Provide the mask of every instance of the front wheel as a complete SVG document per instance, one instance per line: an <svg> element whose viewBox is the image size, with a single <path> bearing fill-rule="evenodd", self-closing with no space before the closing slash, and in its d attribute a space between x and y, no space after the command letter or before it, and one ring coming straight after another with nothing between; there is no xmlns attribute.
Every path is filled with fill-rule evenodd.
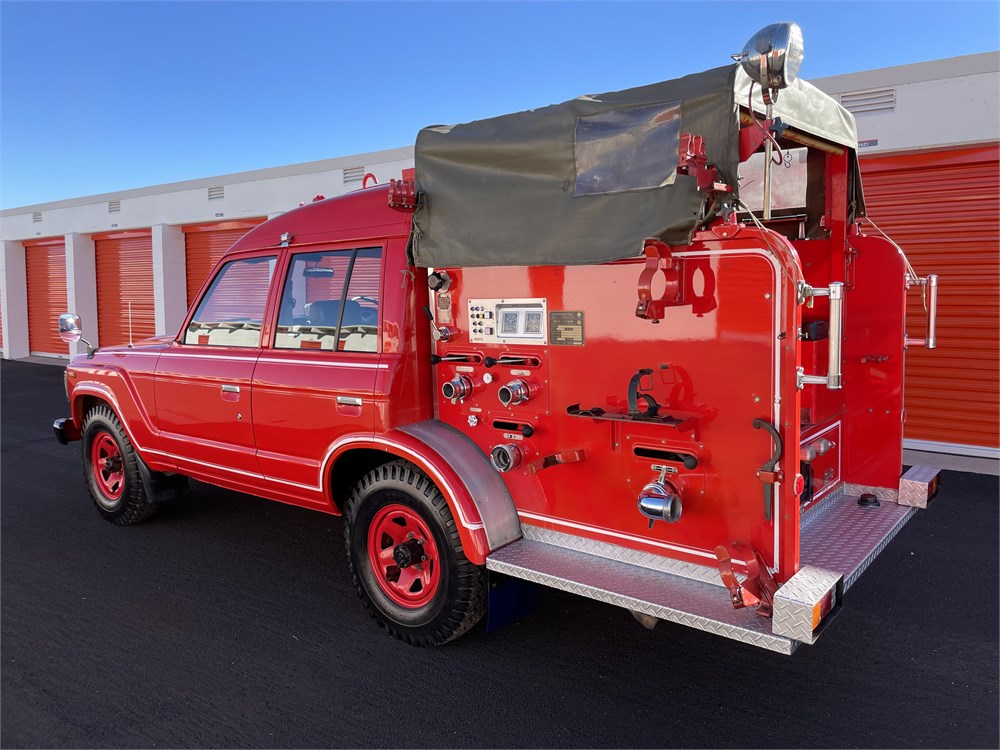
<svg viewBox="0 0 1000 750"><path fill-rule="evenodd" d="M135 451L116 414L108 406L97 406L89 411L85 418L82 429L84 478L95 504L105 519L118 525L131 525L146 519L154 513L155 507L147 498Z"/></svg>
<svg viewBox="0 0 1000 750"><path fill-rule="evenodd" d="M441 645L462 635L480 620L486 609L485 571L470 562L463 553L455 521L442 493L427 476L407 461L394 461L378 467L363 478L354 489L345 509L345 541L352 577L363 603L379 624L399 639L418 646Z"/></svg>

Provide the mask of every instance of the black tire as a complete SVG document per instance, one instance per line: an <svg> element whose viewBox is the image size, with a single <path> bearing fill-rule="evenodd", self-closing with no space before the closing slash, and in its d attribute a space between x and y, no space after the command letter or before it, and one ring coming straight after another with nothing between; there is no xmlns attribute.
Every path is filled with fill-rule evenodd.
<svg viewBox="0 0 1000 750"><path fill-rule="evenodd" d="M148 501L142 479L137 456L132 445L116 414L107 405L92 407L83 421L82 435L84 479L96 506L105 520L118 525L132 525L147 519L155 512L156 506ZM118 448L120 459L120 489L113 493L108 493L108 481L99 479L100 468L95 470L93 452L95 441L104 441L105 445L108 437Z"/></svg>
<svg viewBox="0 0 1000 750"><path fill-rule="evenodd" d="M408 462L400 460L381 465L362 478L352 492L345 509L345 542L351 575L363 604L379 625L398 639L417 646L435 646L444 644L460 636L476 625L486 611L486 585L484 569L471 563L464 554L454 518L440 490L425 474ZM416 514L433 537L438 559L438 578L433 597L427 603L415 608L401 606L388 597L376 577L368 552L369 531L377 516L387 508L403 506Z"/></svg>

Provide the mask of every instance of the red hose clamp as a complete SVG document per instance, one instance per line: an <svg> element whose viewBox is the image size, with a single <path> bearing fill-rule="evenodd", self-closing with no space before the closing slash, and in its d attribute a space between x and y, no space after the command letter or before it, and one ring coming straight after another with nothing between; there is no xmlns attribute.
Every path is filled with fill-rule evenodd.
<svg viewBox="0 0 1000 750"><path fill-rule="evenodd" d="M637 291L639 301L636 308L636 317L657 321L663 319L666 307L677 305L679 301L681 282L678 260L674 259L668 246L660 240L646 239L644 246L646 260L645 267L639 278ZM652 299L652 285L658 273L663 275L664 290L658 299Z"/></svg>
<svg viewBox="0 0 1000 750"><path fill-rule="evenodd" d="M778 588L762 556L745 543L736 541L728 547L721 545L715 549L720 575L730 595L731 602L736 609L747 607L755 608L759 616L771 618L773 610L773 598ZM745 566L747 574L743 582L738 579L733 569L732 559L734 555Z"/></svg>

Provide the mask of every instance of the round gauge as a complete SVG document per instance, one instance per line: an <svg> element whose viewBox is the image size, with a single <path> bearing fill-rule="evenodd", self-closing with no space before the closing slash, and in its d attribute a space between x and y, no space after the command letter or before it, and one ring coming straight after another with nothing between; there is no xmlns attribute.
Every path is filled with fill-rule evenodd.
<svg viewBox="0 0 1000 750"><path fill-rule="evenodd" d="M493 382L493 375L490 373L485 373L483 376L483 382L488 385L489 384Z"/></svg>

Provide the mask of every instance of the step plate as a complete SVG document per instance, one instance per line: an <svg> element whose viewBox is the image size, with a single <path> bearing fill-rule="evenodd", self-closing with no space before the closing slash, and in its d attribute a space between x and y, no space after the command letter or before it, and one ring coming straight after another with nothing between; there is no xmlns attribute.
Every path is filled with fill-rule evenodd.
<svg viewBox="0 0 1000 750"><path fill-rule="evenodd" d="M788 655L798 646L797 642L771 633L771 621L756 614L753 610L732 608L726 591L718 586L542 542L523 539L493 553L486 559L488 569L618 606Z"/></svg>
<svg viewBox="0 0 1000 750"><path fill-rule="evenodd" d="M793 653L799 642L771 633L771 620L758 616L753 609L734 610L721 583L700 581L685 571L672 572L623 561L646 562L645 554L577 537L525 527L525 538L492 553L487 559L488 569L715 634L785 654ZM917 509L885 501L878 507L859 507L856 496L835 493L809 510L803 517L800 541L800 564L843 574L845 590L851 586L915 513ZM705 567L716 577L718 570Z"/></svg>
<svg viewBox="0 0 1000 750"><path fill-rule="evenodd" d="M837 572L843 574L845 591L851 586L901 529L918 509L886 501L875 507L864 507L857 505L858 496L845 494L828 497L805 514L802 520L800 538L800 564Z"/></svg>

